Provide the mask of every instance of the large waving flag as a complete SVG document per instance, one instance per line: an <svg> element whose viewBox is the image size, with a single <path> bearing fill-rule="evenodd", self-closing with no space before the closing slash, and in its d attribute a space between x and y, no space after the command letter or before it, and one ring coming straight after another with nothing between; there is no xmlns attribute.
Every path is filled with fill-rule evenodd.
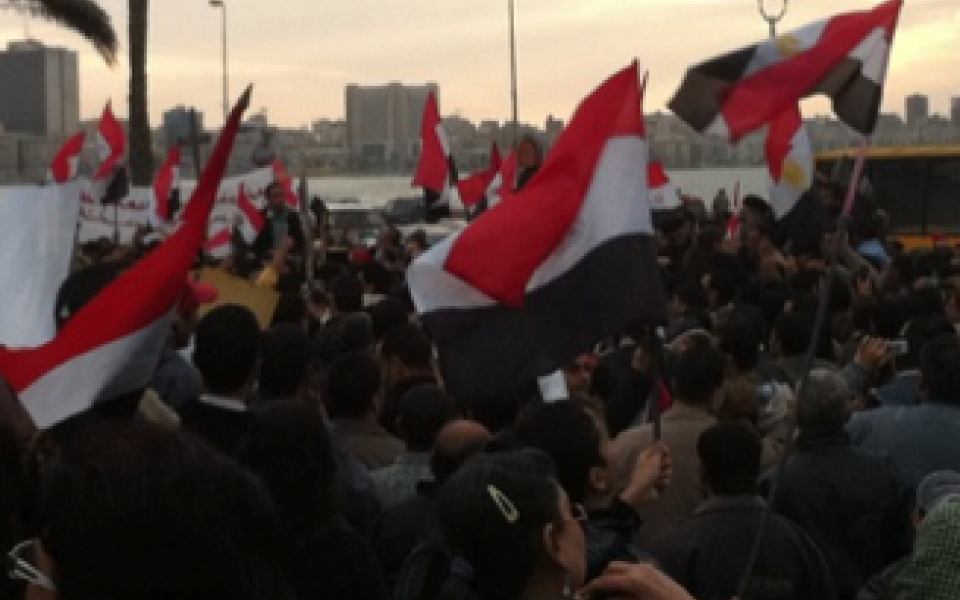
<svg viewBox="0 0 960 600"><path fill-rule="evenodd" d="M613 76L582 103L536 177L512 199L429 250L408 269L408 280L417 308L438 346L445 381L453 393L495 393L551 373L600 339L639 319L659 323L667 318L656 262L656 249L647 194L646 169L637 169L648 161L636 64Z"/></svg>
<svg viewBox="0 0 960 600"><path fill-rule="evenodd" d="M502 182L502 177L500 172L502 159L497 145L494 143L491 148L488 168L458 181L457 186L460 199L465 208L471 208L476 207L493 196L499 193Z"/></svg>
<svg viewBox="0 0 960 600"><path fill-rule="evenodd" d="M701 132L736 141L782 114L802 98L821 92L832 99L834 112L840 120L863 135L870 135L875 128L891 45L903 0L891 0L869 11L849 13L813 23L791 33L709 60L688 70L679 90L669 104L672 111L693 128Z"/></svg>
<svg viewBox="0 0 960 600"><path fill-rule="evenodd" d="M648 172L647 177L649 189L649 201L652 210L673 210L680 207L681 203L679 191L666 174L662 165L659 161L651 161L648 166Z"/></svg>
<svg viewBox="0 0 960 600"><path fill-rule="evenodd" d="M168 223L174 220L179 207L179 195L180 191L179 180L179 167L181 160L181 152L179 146L173 146L167 156L156 175L153 185L155 208L155 215L159 223Z"/></svg>
<svg viewBox="0 0 960 600"><path fill-rule="evenodd" d="M63 184L75 178L78 173L80 157L83 147L85 136L84 132L80 132L68 139L61 147L51 162L48 170L47 181L56 184Z"/></svg>
<svg viewBox="0 0 960 600"><path fill-rule="evenodd" d="M799 108L795 106L770 122L765 148L768 170L771 180L771 202L777 219L782 218L792 210L802 194L809 189L813 181L814 165L812 146L806 130L803 124Z"/></svg>
<svg viewBox="0 0 960 600"><path fill-rule="evenodd" d="M85 410L94 404L140 388L148 382L154 371L169 330L170 315L183 292L189 271L205 237L208 217L214 204L219 183L224 173L243 111L249 102L249 88L232 112L193 194L183 224L168 240L120 276L71 318L52 341L36 349L26 350L0 349L0 372L18 393L22 403L38 427L46 428Z"/></svg>
<svg viewBox="0 0 960 600"><path fill-rule="evenodd" d="M422 187L424 192L427 222L451 216L451 197L454 192L458 178L456 167L451 152L449 141L441 121L437 102L434 92L429 92L421 122L421 154L413 180L411 185Z"/></svg>
<svg viewBox="0 0 960 600"><path fill-rule="evenodd" d="M122 162L126 151L126 134L122 126L113 114L110 101L108 102L103 111L97 130L97 147L100 164L94 176L94 180L100 180L108 178Z"/></svg>

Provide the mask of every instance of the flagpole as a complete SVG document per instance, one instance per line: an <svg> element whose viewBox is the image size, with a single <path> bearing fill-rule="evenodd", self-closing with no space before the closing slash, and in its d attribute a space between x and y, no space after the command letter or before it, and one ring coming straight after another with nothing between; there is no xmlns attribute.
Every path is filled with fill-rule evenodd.
<svg viewBox="0 0 960 600"><path fill-rule="evenodd" d="M514 0L508 0L509 45L510 51L511 104L512 136L512 144L515 148L519 139L518 104L517 75L516 47L515 26L515 19Z"/></svg>

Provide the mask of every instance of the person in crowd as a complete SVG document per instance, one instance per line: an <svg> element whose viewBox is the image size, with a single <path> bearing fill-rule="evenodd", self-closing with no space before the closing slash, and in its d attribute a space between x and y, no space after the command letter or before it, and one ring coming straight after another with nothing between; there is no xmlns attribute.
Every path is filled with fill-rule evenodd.
<svg viewBox="0 0 960 600"><path fill-rule="evenodd" d="M661 440L670 450L673 472L671 485L661 493L656 501L640 507L639 512L643 525L638 531L635 539L643 545L675 527L695 510L704 498L699 478L699 464L696 448L700 434L716 422L712 412L719 398L724 377L725 359L718 350L707 344L694 346L679 356L674 375L674 404L661 415ZM627 429L615 440L616 472L623 482L635 464L641 452L654 444L653 423Z"/></svg>
<svg viewBox="0 0 960 600"><path fill-rule="evenodd" d="M383 375L384 399L381 415L381 425L389 431L395 432L401 399L410 389L425 384L437 384L437 379L434 362L434 347L422 328L416 324L407 322L395 326L384 332L379 348L380 363Z"/></svg>
<svg viewBox="0 0 960 600"><path fill-rule="evenodd" d="M383 600L388 596L386 582L370 542L347 526L341 514L336 493L336 464L328 428L320 415L297 402L276 403L255 418L238 451L239 462L259 477L271 494L279 514L283 556L289 579L299 598L325 598L349 600Z"/></svg>
<svg viewBox="0 0 960 600"><path fill-rule="evenodd" d="M281 182L275 180L264 191L267 203L262 212L265 224L251 246L258 257L265 258L280 245L283 240L289 236L294 242L289 250L293 254L302 254L305 243L303 230L299 215L287 205L287 195Z"/></svg>
<svg viewBox="0 0 960 600"><path fill-rule="evenodd" d="M516 181L512 183L514 191L521 191L539 170L543 160L543 151L539 142L532 135L525 135L516 146Z"/></svg>
<svg viewBox="0 0 960 600"><path fill-rule="evenodd" d="M82 600L97 598L169 599L174 598L230 598L242 600L292 600L296 598L284 574L278 519L269 495L254 477L217 451L189 435L145 423L134 424L113 422L95 424L67 438L41 465L35 536L18 543L10 553L8 573L27 585L25 597Z"/></svg>
<svg viewBox="0 0 960 600"><path fill-rule="evenodd" d="M426 233L423 229L418 229L407 236L404 244L405 250L410 262L413 262L429 249L430 245L427 238Z"/></svg>
<svg viewBox="0 0 960 600"><path fill-rule="evenodd" d="M404 443L391 435L378 424L381 374L378 361L367 352L355 351L339 357L331 365L327 376L324 403L334 432L360 462L372 470L388 466L404 451Z"/></svg>
<svg viewBox="0 0 960 600"><path fill-rule="evenodd" d="M571 393L589 394L591 387L591 377L596 367L597 361L596 356L591 353L582 353L574 359L563 366L561 370L567 390Z"/></svg>
<svg viewBox="0 0 960 600"><path fill-rule="evenodd" d="M773 502L777 512L801 526L820 548L832 570L839 598L851 600L868 577L909 552L911 540L910 515L912 492L887 459L868 454L852 447L845 425L853 409L855 399L842 376L827 370L814 368L809 377L798 405L800 429L797 454L790 458L780 473Z"/></svg>
<svg viewBox="0 0 960 600"><path fill-rule="evenodd" d="M765 503L756 493L762 449L760 438L749 426L741 423L717 423L703 432L697 443L702 479L708 498L689 519L654 542L652 551L667 573L698 599L733 598L739 589L765 508ZM744 597L758 599L833 599L835 595L829 569L819 550L801 528L773 512L767 522L752 574L745 587Z"/></svg>
<svg viewBox="0 0 960 600"><path fill-rule="evenodd" d="M914 406L920 403L920 385L919 359L922 348L926 343L940 335L955 333L953 326L942 313L915 318L906 325L905 335L893 341L900 345L892 351L892 362L896 371L893 379L885 384L871 390L871 394L880 406Z"/></svg>
<svg viewBox="0 0 960 600"><path fill-rule="evenodd" d="M960 473L953 471L936 471L924 477L917 489L915 506L911 517L914 534L923 522L927 514L933 511L942 501L953 498L960 498ZM888 566L865 582L857 593L856 600L887 600L893 598L892 591L892 583L911 559L911 552Z"/></svg>
<svg viewBox="0 0 960 600"><path fill-rule="evenodd" d="M847 426L855 445L869 452L889 455L910 486L914 489L923 477L936 470L960 470L960 453L956 452L955 440L960 436L960 339L954 334L946 334L935 338L924 345L920 352L921 401L919 405L882 407L855 414Z"/></svg>
<svg viewBox="0 0 960 600"><path fill-rule="evenodd" d="M312 355L312 349L310 341L302 327L287 323L273 326L262 335L262 359L259 366L255 400L252 402L254 410L260 410L273 403L288 400L301 400L304 396L308 370Z"/></svg>
<svg viewBox="0 0 960 600"><path fill-rule="evenodd" d="M889 597L896 600L949 600L955 598L960 587L960 496L951 496L941 501L927 514L918 528L913 552L907 562L894 580L891 593Z"/></svg>
<svg viewBox="0 0 960 600"><path fill-rule="evenodd" d="M444 390L432 384L421 384L407 391L401 399L396 430L406 449L388 466L372 471L381 505L386 508L415 494L417 484L430 477L429 454L438 433L455 415L455 406Z"/></svg>
<svg viewBox="0 0 960 600"><path fill-rule="evenodd" d="M188 402L180 411L182 426L202 437L224 452L232 454L249 425L252 415L248 408L247 402L257 375L257 369L261 354L260 329L255 316L249 309L236 305L222 305L208 312L197 326L193 359L203 381L203 392L194 400Z"/></svg>
<svg viewBox="0 0 960 600"><path fill-rule="evenodd" d="M558 480L571 501L583 505L588 515L585 525L589 578L597 576L613 561L627 561L650 560L648 556L632 543L633 533L642 525L637 512L641 506L655 500L660 490L669 486L671 468L669 451L664 445L655 445L639 454L622 491L618 491L611 472L612 459L609 438L602 415L595 415L574 401L565 400L534 407L522 417L515 430L516 441L523 446L539 449L549 455L556 466Z"/></svg>
<svg viewBox="0 0 960 600"><path fill-rule="evenodd" d="M418 545L426 541L437 525L436 500L440 488L460 467L470 457L481 450L490 439L490 433L479 423L463 419L453 421L444 426L437 435L430 453L430 478L418 483L415 494L384 510L383 514L372 535L379 559L386 573L392 590L407 558Z"/></svg>

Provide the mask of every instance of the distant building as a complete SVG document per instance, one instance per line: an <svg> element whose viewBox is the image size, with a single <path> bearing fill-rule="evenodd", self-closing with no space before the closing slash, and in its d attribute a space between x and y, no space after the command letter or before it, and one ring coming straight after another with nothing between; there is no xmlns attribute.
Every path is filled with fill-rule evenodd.
<svg viewBox="0 0 960 600"><path fill-rule="evenodd" d="M0 98L0 118L5 132L50 136L72 134L77 130L80 115L78 62L77 53L63 48L46 47L37 41L18 41L9 43L7 50L0 53L0 80L6 84Z"/></svg>
<svg viewBox="0 0 960 600"><path fill-rule="evenodd" d="M907 97L905 103L905 114L908 127L917 127L929 117L929 97L921 94L914 94Z"/></svg>
<svg viewBox="0 0 960 600"><path fill-rule="evenodd" d="M362 168L399 170L413 168L419 156L420 146L420 124L427 97L431 91L439 98L439 88L434 82L421 86L406 86L394 81L384 86L370 86L348 85L345 90L345 107L348 148L354 161Z"/></svg>
<svg viewBox="0 0 960 600"><path fill-rule="evenodd" d="M952 97L951 100L951 105L950 118L952 125L956 128L960 128L960 97Z"/></svg>
<svg viewBox="0 0 960 600"><path fill-rule="evenodd" d="M186 107L182 105L162 113L162 126L164 141L168 148L178 143L178 140L190 138L192 134L191 121L191 112L193 111L196 116L196 128L198 133L204 132L204 118L203 113L191 107Z"/></svg>

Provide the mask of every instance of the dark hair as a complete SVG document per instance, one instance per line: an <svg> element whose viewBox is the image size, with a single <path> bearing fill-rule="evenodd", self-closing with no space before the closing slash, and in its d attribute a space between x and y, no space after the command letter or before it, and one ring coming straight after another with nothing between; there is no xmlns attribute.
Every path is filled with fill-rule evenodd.
<svg viewBox="0 0 960 600"><path fill-rule="evenodd" d="M380 350L382 358L386 360L395 357L405 366L411 369L429 370L432 366L433 352L433 347L428 337L420 327L412 323L404 323L391 328L385 332Z"/></svg>
<svg viewBox="0 0 960 600"><path fill-rule="evenodd" d="M708 344L694 345L678 357L676 365L674 386L677 398L688 404L701 405L707 405L716 391L721 387L723 381L725 369L725 360L719 350Z"/></svg>
<svg viewBox="0 0 960 600"><path fill-rule="evenodd" d="M560 401L534 407L521 418L515 430L516 439L520 445L538 449L549 455L555 463L558 481L573 502L583 502L586 496L591 468L604 465L604 459L601 452L601 437L595 420L585 409L571 401Z"/></svg>
<svg viewBox="0 0 960 600"><path fill-rule="evenodd" d="M702 311L709 309L709 300L707 292L698 281L688 279L679 283L674 290L673 294L692 311Z"/></svg>
<svg viewBox="0 0 960 600"><path fill-rule="evenodd" d="M102 263L87 267L71 273L61 285L57 293L54 306L54 317L57 329L62 328L66 323L72 317L121 274L127 265L119 263Z"/></svg>
<svg viewBox="0 0 960 600"><path fill-rule="evenodd" d="M482 450L490 439L490 435L477 423L476 430L472 435L452 435L446 427L457 427L459 422L451 422L439 431L431 450L430 459L431 472L436 483L443 483L462 466L465 461L478 452Z"/></svg>
<svg viewBox="0 0 960 600"><path fill-rule="evenodd" d="M385 333L394 327L408 322L408 313L407 308L404 302L397 298L390 297L382 300L367 309L367 312L370 316L372 323L372 331L373 335L376 340L382 340Z"/></svg>
<svg viewBox="0 0 960 600"><path fill-rule="evenodd" d="M496 434L515 425L524 407L539 399L539 394L536 382L530 382L499 393L479 394L461 394L455 397L458 407L462 413L469 414L471 418L485 426L492 434Z"/></svg>
<svg viewBox="0 0 960 600"><path fill-rule="evenodd" d="M905 336L909 350L906 355L897 357L896 364L898 370L914 369L919 367L921 349L930 341L943 334L957 334L954 326L944 315L938 314L916 317L906 326Z"/></svg>
<svg viewBox="0 0 960 600"><path fill-rule="evenodd" d="M144 600L163 600L171 598L230 598L256 600L290 597L279 560L278 521L268 494L252 476L226 457L191 436L152 425L111 423L92 426L66 440L57 456L42 468L39 528L42 544L57 565L57 584L63 600L94 600L106 598L136 598Z"/></svg>
<svg viewBox="0 0 960 600"><path fill-rule="evenodd" d="M305 382L309 363L311 359L311 347L309 339L303 329L293 324L281 324L273 327L264 333L262 339L263 357L258 378L258 391L262 398L281 398L294 396Z"/></svg>
<svg viewBox="0 0 960 600"><path fill-rule="evenodd" d="M920 367L922 380L931 398L938 401L948 401L960 404L960 339L953 333L938 336L926 343L920 351Z"/></svg>
<svg viewBox="0 0 960 600"><path fill-rule="evenodd" d="M201 374L206 387L212 394L229 394L240 388L253 376L260 353L260 329L255 316L249 309L236 305L222 305L212 310L202 318L196 329L193 362Z"/></svg>
<svg viewBox="0 0 960 600"><path fill-rule="evenodd" d="M717 332L721 352L730 357L739 372L744 373L752 370L757 366L760 350L760 339L753 328L740 321L730 321L719 328Z"/></svg>
<svg viewBox="0 0 960 600"><path fill-rule="evenodd" d="M342 418L357 418L365 416L374 406L375 397L380 392L381 376L379 364L368 352L357 351L343 355L333 361L327 373L325 393L325 402L330 419Z"/></svg>
<svg viewBox="0 0 960 600"><path fill-rule="evenodd" d="M278 301L271 320L271 326L279 325L288 323L298 325L302 324L307 314L307 309L302 294L298 291L285 291L280 293Z"/></svg>
<svg viewBox="0 0 960 600"><path fill-rule="evenodd" d="M782 315L774 325L774 333L781 348L782 354L787 357L801 355L806 351L813 328L812 319L799 312L789 312Z"/></svg>
<svg viewBox="0 0 960 600"><path fill-rule="evenodd" d="M453 402L443 389L433 384L423 384L414 387L405 393L400 400L397 429L408 450L426 452L432 447L437 434L443 426L452 420L455 414L455 408Z"/></svg>
<svg viewBox="0 0 960 600"><path fill-rule="evenodd" d="M536 564L543 554L543 527L560 519L559 486L553 477L551 459L539 452L529 450L476 455L448 480L441 490L436 505L443 539L453 560L453 572L440 597L449 600L472 597L488 599L517 597L532 574Z"/></svg>
<svg viewBox="0 0 960 600"><path fill-rule="evenodd" d="M697 451L706 481L713 493L720 495L738 495L754 493L760 472L762 445L759 435L749 426L740 422L730 421L715 424L703 432L698 439Z"/></svg>
<svg viewBox="0 0 960 600"><path fill-rule="evenodd" d="M260 478L270 492L278 509L287 541L295 545L307 541L319 530L339 524L340 513L336 505L336 466L329 432L326 424L319 414L296 402L283 402L269 408L254 419L238 451L239 462Z"/></svg>
<svg viewBox="0 0 960 600"><path fill-rule="evenodd" d="M336 277L331 281L328 288L332 296L333 303L336 310L342 313L356 312L361 310L363 306L363 288L359 279L352 275L343 274Z"/></svg>

